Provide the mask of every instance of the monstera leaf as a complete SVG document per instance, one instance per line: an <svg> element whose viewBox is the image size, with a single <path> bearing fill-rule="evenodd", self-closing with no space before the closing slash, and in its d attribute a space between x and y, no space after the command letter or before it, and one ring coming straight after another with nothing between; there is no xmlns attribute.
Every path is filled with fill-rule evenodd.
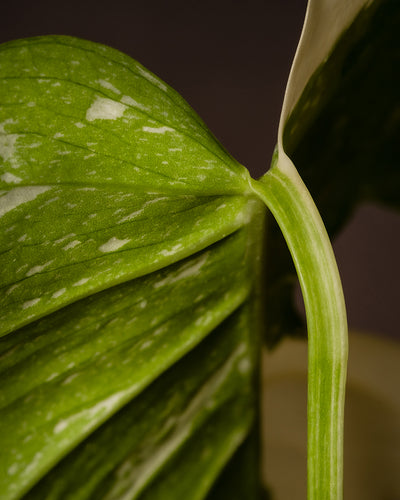
<svg viewBox="0 0 400 500"><path fill-rule="evenodd" d="M285 236L302 286L307 313L309 341L309 498L341 498L343 403L347 346L344 304L337 269L326 232L311 199L287 154L304 166L312 153L313 128L334 98L348 90L334 83L337 47L347 54L369 29L391 2L376 2L366 10L360 2L312 2L289 83L282 113L277 151L270 171L257 181L220 146L197 115L176 92L134 60L109 47L65 36L48 36L10 42L0 46L0 218L1 232L0 421L2 441L0 463L0 499L188 499L257 498L258 365L262 333L272 343L290 323L285 316L289 288L280 286L292 267L271 224L268 235L269 279L264 286L263 263L265 204L271 211ZM318 166L328 152L326 136L313 160ZM332 14L338 20L327 36ZM327 96L320 76L329 82Z"/></svg>
<svg viewBox="0 0 400 500"><path fill-rule="evenodd" d="M116 51L90 42L62 37L47 37L4 44L1 49L2 190L2 389L1 393L2 457L1 491L4 498L51 498L184 498L196 483L194 498L203 498L223 466L246 437L254 423L258 333L255 278L258 272L264 208L259 201L241 194L248 186L248 174L215 141L200 120L176 93L134 61Z"/></svg>

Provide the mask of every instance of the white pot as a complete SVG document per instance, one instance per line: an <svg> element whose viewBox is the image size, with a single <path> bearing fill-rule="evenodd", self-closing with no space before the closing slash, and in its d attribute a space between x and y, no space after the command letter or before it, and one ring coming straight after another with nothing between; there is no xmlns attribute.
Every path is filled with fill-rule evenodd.
<svg viewBox="0 0 400 500"><path fill-rule="evenodd" d="M351 500L400 500L400 345L394 341L352 332L349 342L349 361L345 416L344 479L344 498ZM262 410L263 432L263 480L273 494L273 500L306 500L306 396L307 374L307 343L300 340L285 340L278 348L263 355L263 391Z"/></svg>

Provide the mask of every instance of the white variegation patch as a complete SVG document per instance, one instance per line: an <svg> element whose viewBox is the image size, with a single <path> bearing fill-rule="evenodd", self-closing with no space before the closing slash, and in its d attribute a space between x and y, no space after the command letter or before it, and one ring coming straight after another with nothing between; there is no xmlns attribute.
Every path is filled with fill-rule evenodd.
<svg viewBox="0 0 400 500"><path fill-rule="evenodd" d="M98 97L96 99L86 113L86 120L90 122L96 120L114 120L122 117L124 113L127 108L124 104L120 103L108 98Z"/></svg>
<svg viewBox="0 0 400 500"><path fill-rule="evenodd" d="M0 217L6 213L26 203L34 200L40 195L51 189L51 186L27 186L25 187L18 187L11 190L0 196Z"/></svg>

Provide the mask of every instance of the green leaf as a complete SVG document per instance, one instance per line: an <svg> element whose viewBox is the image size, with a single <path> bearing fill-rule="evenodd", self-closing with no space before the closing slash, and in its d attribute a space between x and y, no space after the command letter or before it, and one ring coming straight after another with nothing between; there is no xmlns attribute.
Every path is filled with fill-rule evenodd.
<svg viewBox="0 0 400 500"><path fill-rule="evenodd" d="M0 53L1 137L2 176L0 206L5 264L2 271L1 282L6 295L2 304L3 333L86 295L127 279L145 274L195 252L230 233L245 223L245 200L230 197L243 189L249 174L222 150L200 121L177 94L133 61L114 50L84 41L61 37L47 37L9 43L2 46ZM216 194L229 196L229 200L212 198ZM155 228L149 235L148 226Z"/></svg>
<svg viewBox="0 0 400 500"><path fill-rule="evenodd" d="M196 482L197 487L191 498L204 498L219 474L254 427L255 419L258 322L258 274L264 208L249 192L248 173L223 150L193 111L173 90L133 60L105 46L66 37L43 37L7 43L0 47L1 282L0 405L2 441L0 479L1 498L170 498L185 497Z"/></svg>
<svg viewBox="0 0 400 500"><path fill-rule="evenodd" d="M133 60L113 49L93 43L66 37L41 37L33 39L2 44L0 59L2 107L0 117L2 132L1 153L6 171L2 182L41 185L63 184L82 185L132 186L143 191L200 194L206 195L241 192L248 176L247 171L228 155L215 140L198 117L176 92Z"/></svg>
<svg viewBox="0 0 400 500"><path fill-rule="evenodd" d="M132 498L144 491L143 498L165 498L172 486L174 498L182 491L188 494L196 483L196 491L191 493L192 498L203 498L217 472L247 433L254 417L254 394L248 362L255 355L247 352L251 337L248 318L249 310L247 305L221 325L208 339L111 418L77 447L47 476L28 494L27 498L53 498L55 494L60 498ZM103 386L103 391L114 391L110 397L93 406L93 398L87 411L78 402L79 414L70 400L65 402L66 413L54 428L54 420L41 427L48 434L40 437L51 440L50 450L43 447L38 458L32 457L37 463L40 458L49 461L57 439L62 443L69 437L69 447L79 440L80 428L89 433L88 425L94 428L97 420L106 418L106 410L129 384L130 380L135 380L135 362L139 357L139 349L135 357L131 355L134 349L127 340L119 350L127 351L125 355L118 354L118 364L111 361L117 357L115 353L83 370L75 371L61 382L70 386L71 393L79 394L79 380L90 380L88 370L97 371L97 378L92 382ZM101 382L103 370L105 379L113 377L115 384ZM150 343L155 336L146 335L145 342ZM150 347L145 347L151 357ZM167 343L165 337L159 342Z"/></svg>
<svg viewBox="0 0 400 500"><path fill-rule="evenodd" d="M233 196L209 196L149 194L134 190L98 187L89 184L85 187L73 187L69 185L13 187L0 198L8 210L1 219L2 229L3 266L1 271L2 285L2 335L14 329L87 295L129 279L144 275L194 253L237 230L251 217L251 207L243 197Z"/></svg>

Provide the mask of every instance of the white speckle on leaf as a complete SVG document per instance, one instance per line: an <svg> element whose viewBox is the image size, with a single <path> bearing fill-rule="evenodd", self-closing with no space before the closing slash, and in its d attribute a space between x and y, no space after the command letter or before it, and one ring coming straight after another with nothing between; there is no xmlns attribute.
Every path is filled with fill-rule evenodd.
<svg viewBox="0 0 400 500"><path fill-rule="evenodd" d="M176 253L176 251L180 250L182 248L182 244L178 244L174 246L171 249L167 250L166 249L161 251L160 254L164 256L168 256L172 255Z"/></svg>
<svg viewBox="0 0 400 500"><path fill-rule="evenodd" d="M43 457L43 455L41 452L37 452L26 467L24 473L28 475L33 471L36 470L41 461Z"/></svg>
<svg viewBox="0 0 400 500"><path fill-rule="evenodd" d="M102 87L112 91L117 94L121 94L121 92L108 81L103 79L96 80L98 81L96 82L99 83Z"/></svg>
<svg viewBox="0 0 400 500"><path fill-rule="evenodd" d="M80 122L76 122L75 125L77 128L84 128L85 126L86 125Z"/></svg>
<svg viewBox="0 0 400 500"><path fill-rule="evenodd" d="M71 233L67 235L66 235L63 237L54 241L55 244L58 244L64 241L69 238L76 236L76 234L75 233Z"/></svg>
<svg viewBox="0 0 400 500"><path fill-rule="evenodd" d="M251 366L250 360L247 358L242 358L238 363L238 369L240 373L244 375L250 372Z"/></svg>
<svg viewBox="0 0 400 500"><path fill-rule="evenodd" d="M87 121L93 121L97 119L106 120L114 120L123 116L124 111L128 108L123 104L107 98L97 97L95 101L87 111L86 116Z"/></svg>
<svg viewBox="0 0 400 500"><path fill-rule="evenodd" d="M147 305L147 300L143 300L139 303L139 307L142 309L144 309Z"/></svg>
<svg viewBox="0 0 400 500"><path fill-rule="evenodd" d="M145 207L149 205L151 205L155 203L158 203L164 200L168 200L170 198L163 196L165 197L158 197L151 200L146 201L144 205Z"/></svg>
<svg viewBox="0 0 400 500"><path fill-rule="evenodd" d="M13 156L15 148L15 143L18 138L18 134L8 134L5 130L5 126L10 124L14 124L18 123L17 121L12 119L13 118L9 118L0 124L0 156L5 162ZM14 168L18 165L12 165Z"/></svg>
<svg viewBox="0 0 400 500"><path fill-rule="evenodd" d="M75 378L79 376L79 372L78 374L77 372L70 375L66 378L63 380L62 385L67 385L71 383Z"/></svg>
<svg viewBox="0 0 400 500"><path fill-rule="evenodd" d="M89 278L82 278L82 279L72 284L74 285L71 286L80 286L86 284L89 280Z"/></svg>
<svg viewBox="0 0 400 500"><path fill-rule="evenodd" d="M198 326L206 326L212 322L213 318L213 313L211 312L206 312L206 313L199 317L195 320L195 325Z"/></svg>
<svg viewBox="0 0 400 500"><path fill-rule="evenodd" d="M40 209L41 209L46 206L54 202L55 201L59 200L59 199L58 195L57 197L52 198L48 200L38 207Z"/></svg>
<svg viewBox="0 0 400 500"><path fill-rule="evenodd" d="M6 213L27 202L32 201L38 196L43 193L51 189L51 187L47 186L28 186L24 187L18 187L13 189L0 197L0 217Z"/></svg>
<svg viewBox="0 0 400 500"><path fill-rule="evenodd" d="M153 75L140 66L137 67L137 68L141 75L149 81L158 87L162 90L166 92L168 88L167 87L166 85Z"/></svg>
<svg viewBox="0 0 400 500"><path fill-rule="evenodd" d="M182 148L169 148L168 151L171 152L181 152L182 150Z"/></svg>
<svg viewBox="0 0 400 500"><path fill-rule="evenodd" d="M158 324L160 320L159 317L155 316L151 321L150 324L152 327L157 325Z"/></svg>
<svg viewBox="0 0 400 500"><path fill-rule="evenodd" d="M135 211L121 219L119 222L120 223L126 222L131 220L135 218L143 212L143 209L138 209L140 210Z"/></svg>
<svg viewBox="0 0 400 500"><path fill-rule="evenodd" d="M2 157L4 161L6 161L12 157L14 153L15 149L15 143L18 137L19 137L18 134L9 134L1 133L0 131L0 157Z"/></svg>
<svg viewBox="0 0 400 500"><path fill-rule="evenodd" d="M19 123L15 120L11 118L9 118L7 119L1 123L0 124L0 134L7 134L5 130L5 126L9 124L15 124Z"/></svg>
<svg viewBox="0 0 400 500"><path fill-rule="evenodd" d="M197 296L194 301L196 303L201 301L205 298L205 294L201 294Z"/></svg>
<svg viewBox="0 0 400 500"><path fill-rule="evenodd" d="M22 180L21 178L14 175L8 172L5 172L0 178L3 181L7 183L12 183L17 184L21 182Z"/></svg>
<svg viewBox="0 0 400 500"><path fill-rule="evenodd" d="M24 310L28 308L32 307L37 304L40 300L40 298L36 298L31 300L30 300L23 303L22 306L22 307Z"/></svg>
<svg viewBox="0 0 400 500"><path fill-rule="evenodd" d="M183 279L195 276L199 274L201 269L207 261L208 257L208 253L206 253L200 257L193 262L190 262L181 266L179 270L176 274L171 274L162 280L154 284L154 288L159 288L165 285L173 283Z"/></svg>
<svg viewBox="0 0 400 500"><path fill-rule="evenodd" d="M57 291L52 294L52 298L57 298L64 294L66 292L66 288L61 288L61 289Z"/></svg>
<svg viewBox="0 0 400 500"><path fill-rule="evenodd" d="M158 127L153 127L143 126L142 129L144 132L158 134L164 134L167 132L175 132L175 130L170 127L166 126Z"/></svg>
<svg viewBox="0 0 400 500"><path fill-rule="evenodd" d="M135 390L135 386L131 386L128 390L124 390L111 395L111 396L104 400L98 403L93 407L88 410L90 417L94 417L100 414L100 415L105 413L107 414L111 412L115 407L119 405L120 401L126 397L126 395L130 393Z"/></svg>
<svg viewBox="0 0 400 500"><path fill-rule="evenodd" d="M27 268L25 267L28 267L28 264L25 264L21 266L16 270L16 273L18 273Z"/></svg>
<svg viewBox="0 0 400 500"><path fill-rule="evenodd" d="M112 237L112 238L102 245L99 248L100 251L105 253L108 252L116 251L117 250L126 244L130 241L132 240L128 239L122 239L122 240L115 237Z"/></svg>
<svg viewBox="0 0 400 500"><path fill-rule="evenodd" d="M129 106L137 108L144 111L148 111L148 108L133 99L132 97L128 96L124 96L121 98L121 102Z"/></svg>
<svg viewBox="0 0 400 500"><path fill-rule="evenodd" d="M88 429L92 428L97 423L97 419L111 413L114 409L118 408L119 404L125 397L136 389L136 386L132 386L127 390L118 392L101 401L92 407L79 412L59 421L53 429L54 434L58 434L64 431L69 427L76 422L81 426L83 422L88 424Z"/></svg>
<svg viewBox="0 0 400 500"><path fill-rule="evenodd" d="M17 463L13 463L7 470L7 474L11 476L16 474L18 471L19 467Z"/></svg>
<svg viewBox="0 0 400 500"><path fill-rule="evenodd" d="M40 272L45 268L50 265L53 261L52 260L42 265L38 265L33 267L28 271L27 270L26 276L31 276Z"/></svg>
<svg viewBox="0 0 400 500"><path fill-rule="evenodd" d="M26 240L27 236L27 234L22 235L19 239L18 237L18 242L22 242Z"/></svg>
<svg viewBox="0 0 400 500"><path fill-rule="evenodd" d="M154 329L153 336L156 337L162 334L163 333L165 333L166 329L165 325L164 325L160 327L155 330Z"/></svg>
<svg viewBox="0 0 400 500"><path fill-rule="evenodd" d="M69 423L70 422L66 419L64 420L62 420L57 423L53 430L54 433L57 434L61 432L67 428Z"/></svg>
<svg viewBox="0 0 400 500"><path fill-rule="evenodd" d="M153 343L153 341L149 340L147 340L140 345L140 350L144 350L151 346Z"/></svg>
<svg viewBox="0 0 400 500"><path fill-rule="evenodd" d="M35 143L31 143L24 146L25 148L30 149L34 149L39 147L43 145L42 144L41 142L33 142Z"/></svg>
<svg viewBox="0 0 400 500"><path fill-rule="evenodd" d="M6 295L8 295L14 291L15 289L19 287L19 283L12 285L8 290L7 288Z"/></svg>
<svg viewBox="0 0 400 500"><path fill-rule="evenodd" d="M82 243L78 240L73 240L64 247L62 248L65 252L66 251L75 247Z"/></svg>
<svg viewBox="0 0 400 500"><path fill-rule="evenodd" d="M238 355L242 355L246 352L247 348L246 344L247 343L243 342L239 344L236 350L236 351ZM228 300L229 294L226 294L224 298L227 300Z"/></svg>
<svg viewBox="0 0 400 500"><path fill-rule="evenodd" d="M53 138L57 139L60 138L64 137L64 134L59 132L55 133L57 134L54 134Z"/></svg>

